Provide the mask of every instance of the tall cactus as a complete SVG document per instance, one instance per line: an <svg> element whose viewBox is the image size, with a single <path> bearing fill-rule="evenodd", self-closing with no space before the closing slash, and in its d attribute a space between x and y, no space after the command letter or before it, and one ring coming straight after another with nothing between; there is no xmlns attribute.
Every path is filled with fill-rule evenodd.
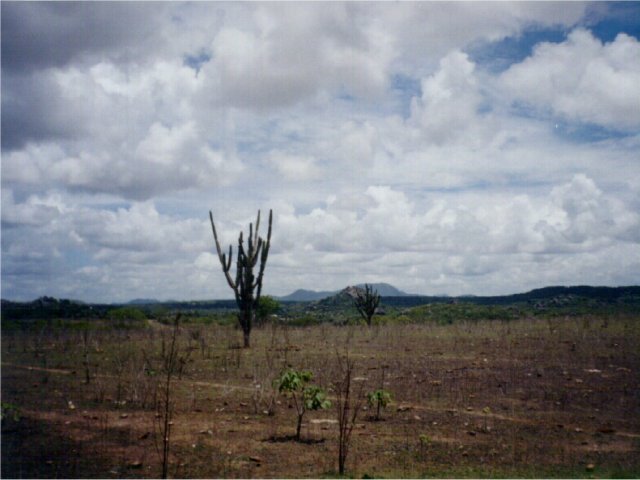
<svg viewBox="0 0 640 480"><path fill-rule="evenodd" d="M236 264L236 275L234 280L230 272L233 254L232 246L230 244L228 255L222 252L214 223L212 212L210 210L210 219L218 256L227 281L235 295L235 299L239 309L238 319L243 332L245 349L250 347L250 334L255 317L261 293L263 277L270 246L272 227L272 212L270 209L267 238L265 242L258 234L260 219L260 211L258 211L254 233L252 224L250 223L247 250L243 244L243 231L239 232L238 249ZM254 274L254 269L260 261L257 278Z"/></svg>
<svg viewBox="0 0 640 480"><path fill-rule="evenodd" d="M371 324L372 318L380 302L381 298L377 291L372 289L374 288L365 283L365 291L363 292L360 290L353 300L358 311L366 321L369 327Z"/></svg>

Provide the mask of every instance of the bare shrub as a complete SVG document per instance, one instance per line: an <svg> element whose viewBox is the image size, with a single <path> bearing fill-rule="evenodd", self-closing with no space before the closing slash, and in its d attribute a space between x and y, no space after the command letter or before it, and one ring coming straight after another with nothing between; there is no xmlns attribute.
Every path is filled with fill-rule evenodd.
<svg viewBox="0 0 640 480"><path fill-rule="evenodd" d="M362 406L363 400L363 393L364 383L360 383L359 387L354 390L353 386L355 366L355 362L349 357L348 350L343 356L336 352L337 376L333 383L333 387L336 397L336 411L338 423L338 458L339 474L344 476L346 461L351 444L351 435L355 426L357 418Z"/></svg>

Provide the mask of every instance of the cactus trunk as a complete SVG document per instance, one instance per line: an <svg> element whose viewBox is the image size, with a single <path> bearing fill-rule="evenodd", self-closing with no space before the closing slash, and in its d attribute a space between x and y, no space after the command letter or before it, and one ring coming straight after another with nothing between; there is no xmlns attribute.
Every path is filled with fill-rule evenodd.
<svg viewBox="0 0 640 480"><path fill-rule="evenodd" d="M233 252L233 248L229 247L228 255L222 252L215 227L212 213L210 211L210 217L214 239L219 259L228 284L234 292L237 305L239 309L238 319L242 329L245 349L250 347L250 335L261 294L263 278L269 251L272 228L272 211L270 211L267 237L266 241L258 235L260 220L260 210L258 212L254 233L253 224L250 224L247 246L245 250L242 231L238 239L238 250L236 264L236 275L234 280L230 274ZM259 267L257 277L254 273L254 267L258 266L259 261Z"/></svg>

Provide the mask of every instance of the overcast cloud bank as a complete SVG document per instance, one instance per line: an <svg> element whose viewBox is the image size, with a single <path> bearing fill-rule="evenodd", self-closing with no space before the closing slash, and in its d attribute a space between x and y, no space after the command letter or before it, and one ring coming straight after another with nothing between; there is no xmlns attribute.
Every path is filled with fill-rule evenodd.
<svg viewBox="0 0 640 480"><path fill-rule="evenodd" d="M640 48L637 25L626 21L634 4L564 3L218 3L2 3L2 298L27 300L43 294L94 301L122 301L137 297L188 299L230 297L214 251L207 211L213 210L224 244L235 243L240 229L246 229L259 209L274 209L274 230L264 292L281 296L298 288L333 290L355 283L386 282L406 291L428 294L504 294L555 284L624 285L640 282Z"/></svg>

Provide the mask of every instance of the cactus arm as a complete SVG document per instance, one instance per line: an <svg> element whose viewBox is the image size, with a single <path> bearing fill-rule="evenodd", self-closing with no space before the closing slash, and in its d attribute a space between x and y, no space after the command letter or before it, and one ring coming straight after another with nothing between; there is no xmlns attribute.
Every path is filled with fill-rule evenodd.
<svg viewBox="0 0 640 480"><path fill-rule="evenodd" d="M230 246L228 258L226 258L226 255L222 252L218 238L212 214L210 210L210 220L217 251L219 260L220 260L224 274L229 285L237 295L237 286L234 282L229 272L232 260L232 247Z"/></svg>
<svg viewBox="0 0 640 480"><path fill-rule="evenodd" d="M257 287L256 304L259 300L261 294L263 274L265 269L269 251L270 247L271 234L272 230L272 210L270 210L268 228L267 238L266 242L263 242L260 251L260 269L257 277L255 286Z"/></svg>

